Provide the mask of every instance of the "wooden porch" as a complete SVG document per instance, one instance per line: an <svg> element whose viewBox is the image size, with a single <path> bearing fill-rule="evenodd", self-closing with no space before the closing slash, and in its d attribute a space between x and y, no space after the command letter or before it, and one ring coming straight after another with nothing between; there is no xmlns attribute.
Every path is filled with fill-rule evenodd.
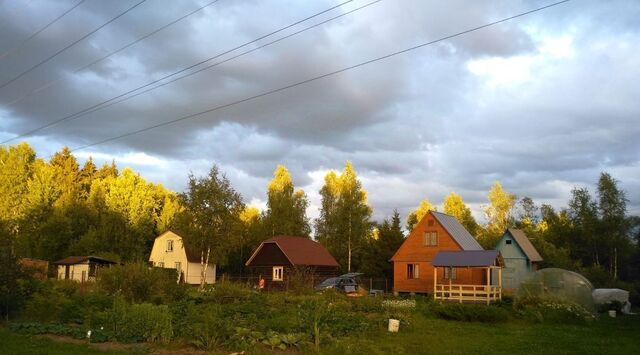
<svg viewBox="0 0 640 355"><path fill-rule="evenodd" d="M487 285L475 285L453 284L450 278L448 284L437 284L437 267L434 267L434 300L446 300L462 302L480 302L488 304L495 301L502 299L502 267L491 266L485 268ZM491 270L494 269L498 271L498 285L491 285Z"/></svg>

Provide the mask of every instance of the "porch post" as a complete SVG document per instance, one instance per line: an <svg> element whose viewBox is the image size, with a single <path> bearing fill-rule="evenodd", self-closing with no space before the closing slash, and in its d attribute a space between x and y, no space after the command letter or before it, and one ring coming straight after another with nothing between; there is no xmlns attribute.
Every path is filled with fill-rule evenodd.
<svg viewBox="0 0 640 355"><path fill-rule="evenodd" d="M502 299L502 268L501 266L498 270L499 286L499 298Z"/></svg>
<svg viewBox="0 0 640 355"><path fill-rule="evenodd" d="M436 294L437 288L436 290L437 284L437 267L434 266L433 269L434 270L433 279L434 279L433 284L434 288L433 289L434 300L437 299L437 292Z"/></svg>
<svg viewBox="0 0 640 355"><path fill-rule="evenodd" d="M490 302L490 293L489 295L490 289L491 280L490 277L490 268L488 267L486 268L487 282L486 288L487 296L487 306Z"/></svg>

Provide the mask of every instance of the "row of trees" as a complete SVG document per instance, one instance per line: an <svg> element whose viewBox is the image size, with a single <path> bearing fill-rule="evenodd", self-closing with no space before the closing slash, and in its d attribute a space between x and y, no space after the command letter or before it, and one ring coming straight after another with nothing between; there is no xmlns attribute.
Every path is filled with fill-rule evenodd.
<svg viewBox="0 0 640 355"><path fill-rule="evenodd" d="M304 191L296 189L286 168L278 165L267 188L267 208L263 211L248 206L223 173L215 166L203 177L190 176L186 192L178 194L145 180L129 168L119 172L114 162L97 168L89 158L80 169L75 157L65 147L48 161L38 158L29 146L24 144L0 149L0 191L4 198L0 202L0 219L15 255L54 260L71 254L97 254L123 261L146 260L153 240L160 232L172 228L183 231L191 248L200 251L203 271L212 260L232 274L240 274L249 255L260 242L274 235L292 235L310 237L312 224L318 241L328 248L345 271L363 271L371 275L392 276L392 267L388 261L404 240L402 220L398 212L378 223L372 221L372 209L368 203L367 194L352 164L348 162L341 172L329 171L320 192L321 200L320 217L311 222L305 213L310 203ZM493 248L506 228L515 226L524 229L541 252L547 265L586 270L601 277L631 279L640 261L637 242L638 218L627 216L626 197L610 174L602 173L595 197L585 188L575 188L567 207L557 211L548 205L537 206L529 197L519 199L496 182L488 193L488 204L483 207L487 223L478 223L460 195L453 192L446 196L442 204L443 212L455 216L485 248ZM425 214L438 208L426 199L406 217L406 228L409 232Z"/></svg>

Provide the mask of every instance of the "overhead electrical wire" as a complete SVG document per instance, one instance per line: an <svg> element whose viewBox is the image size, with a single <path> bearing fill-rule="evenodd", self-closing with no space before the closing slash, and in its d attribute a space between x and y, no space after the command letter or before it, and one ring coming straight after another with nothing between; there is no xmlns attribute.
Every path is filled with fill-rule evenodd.
<svg viewBox="0 0 640 355"><path fill-rule="evenodd" d="M6 56L14 52L23 46L31 40L68 14L79 6L87 0L81 0L73 6L61 14L41 28L25 39L18 44L9 49L0 55L0 60Z"/></svg>
<svg viewBox="0 0 640 355"><path fill-rule="evenodd" d="M73 46L97 32L101 29L108 25L116 20L134 9L146 1L147 0L141 0L121 13L115 17L106 22L97 28L78 39L70 44L64 47L48 57L33 66L25 71L22 72L16 76L0 85L0 89L5 87L19 79L30 72L41 66Z"/></svg>
<svg viewBox="0 0 640 355"><path fill-rule="evenodd" d="M353 65L294 83L235 101L217 106L206 110L191 114L136 130L98 141L71 149L72 152L84 149L138 134L161 127L187 120L198 118L205 114L240 104L306 84L312 82L329 77L357 68L393 57L457 37L489 27L550 8L571 1L569 0L563 0L515 15L462 31L427 42L416 45Z"/></svg>
<svg viewBox="0 0 640 355"><path fill-rule="evenodd" d="M76 74L124 50L136 44L173 25L202 10L218 2L220 0L214 0L207 3L167 24L160 27L144 36L137 39L104 56L89 63L75 70L71 74ZM29 92L10 102L3 104L3 106L8 107L19 102L32 95L46 89L65 79L61 77L62 78L55 79Z"/></svg>
<svg viewBox="0 0 640 355"><path fill-rule="evenodd" d="M108 99L69 115L60 118L36 128L0 142L0 144L5 144L9 142L32 134L70 119L82 116L91 112L95 112L100 107L141 89L148 87L157 83L206 63L237 50L260 41L266 38L295 26L345 5L354 0L349 0L338 4L288 25L268 33L257 38L205 59L145 84Z"/></svg>

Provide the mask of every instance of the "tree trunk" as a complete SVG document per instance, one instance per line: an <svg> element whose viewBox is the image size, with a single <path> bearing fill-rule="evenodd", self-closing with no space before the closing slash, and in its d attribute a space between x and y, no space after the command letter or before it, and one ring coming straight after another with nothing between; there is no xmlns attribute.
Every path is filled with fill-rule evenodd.
<svg viewBox="0 0 640 355"><path fill-rule="evenodd" d="M615 281L617 278L617 270L618 272L617 263L617 247L614 247L614 272L613 277Z"/></svg>
<svg viewBox="0 0 640 355"><path fill-rule="evenodd" d="M348 239L348 271L350 274L351 270L351 263L352 255L351 240L352 228L351 213L349 213L349 220Z"/></svg>
<svg viewBox="0 0 640 355"><path fill-rule="evenodd" d="M201 281L200 288L203 289L206 282L206 275L209 262L210 252L210 247L207 247L207 249L206 258L203 258L203 252L201 252L201 263L202 267L201 274Z"/></svg>

